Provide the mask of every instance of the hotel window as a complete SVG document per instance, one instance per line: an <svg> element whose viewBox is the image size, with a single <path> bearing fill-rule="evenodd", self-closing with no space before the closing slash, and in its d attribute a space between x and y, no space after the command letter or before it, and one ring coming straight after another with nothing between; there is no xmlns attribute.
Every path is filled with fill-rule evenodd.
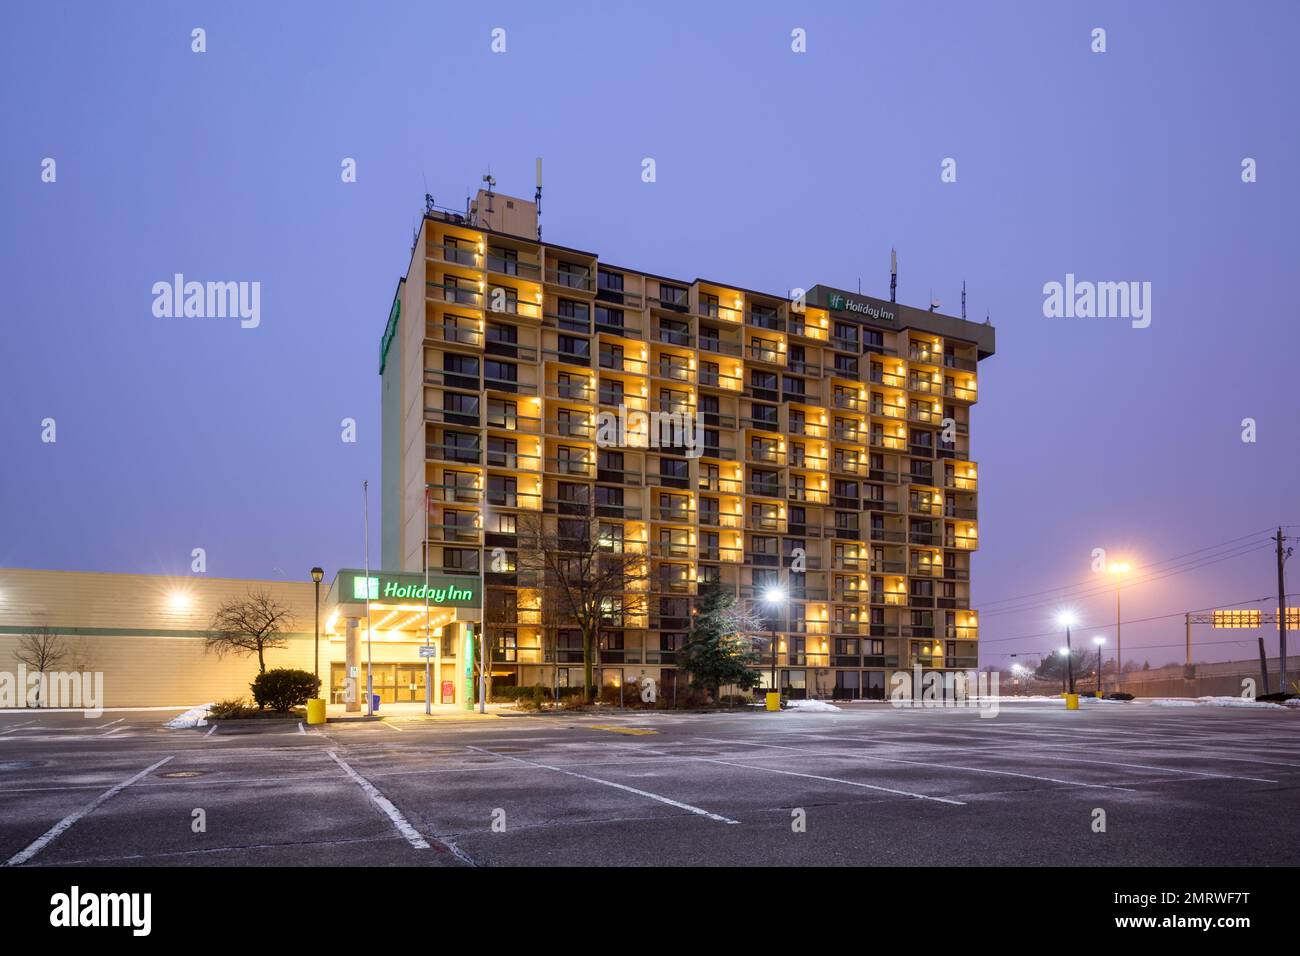
<svg viewBox="0 0 1300 956"><path fill-rule="evenodd" d="M595 310L595 321L598 326L620 330L624 328L624 310L601 305L596 305Z"/></svg>
<svg viewBox="0 0 1300 956"><path fill-rule="evenodd" d="M443 407L445 420L461 424L472 425L478 425L479 403L479 396L459 393L443 392Z"/></svg>
<svg viewBox="0 0 1300 956"><path fill-rule="evenodd" d="M699 334L699 349L714 352L720 352L720 332L718 329L709 327L701 327Z"/></svg>
<svg viewBox="0 0 1300 956"><path fill-rule="evenodd" d="M561 328L583 331L589 331L589 313L587 304L561 298L557 304L557 313L561 320L559 324Z"/></svg>
<svg viewBox="0 0 1300 956"><path fill-rule="evenodd" d="M798 400L803 400L805 393L805 383L802 378L787 376L783 376L782 381L783 397L787 399L792 398Z"/></svg>
<svg viewBox="0 0 1300 956"><path fill-rule="evenodd" d="M586 359L590 358L590 341L586 338L560 334L558 338L558 352L563 357L572 357Z"/></svg>
<svg viewBox="0 0 1300 956"><path fill-rule="evenodd" d="M495 399L489 399L487 403L487 425L514 430L518 427L517 403Z"/></svg>
<svg viewBox="0 0 1300 956"><path fill-rule="evenodd" d="M573 446L558 446L557 451L557 469L560 474L588 475L590 471L590 462L587 456L587 449Z"/></svg>
<svg viewBox="0 0 1300 956"><path fill-rule="evenodd" d="M517 631L513 629L500 631L497 641L497 652L499 661L507 663L515 663L518 659L518 648Z"/></svg>
<svg viewBox="0 0 1300 956"><path fill-rule="evenodd" d="M518 382L517 373L517 366L511 363L488 359L484 363L484 376L486 381L495 382L514 383Z"/></svg>
<svg viewBox="0 0 1300 956"><path fill-rule="evenodd" d="M620 487L612 487L598 484L595 488L595 502L599 506L622 508L624 503L624 490Z"/></svg>
<svg viewBox="0 0 1300 956"><path fill-rule="evenodd" d="M778 406L762 404L755 402L751 404L751 418L755 425L773 430L779 430L779 413Z"/></svg>
<svg viewBox="0 0 1300 956"><path fill-rule="evenodd" d="M835 654L842 657L847 656L856 657L858 654L859 643L857 638L837 638L835 641Z"/></svg>
<svg viewBox="0 0 1300 956"><path fill-rule="evenodd" d="M599 388L599 403L610 405L622 405L625 401L624 383L616 380L601 380Z"/></svg>
<svg viewBox="0 0 1300 956"><path fill-rule="evenodd" d="M858 325L842 322L835 322L833 335L836 347L842 348L847 347L851 350L856 351L858 343Z"/></svg>
<svg viewBox="0 0 1300 956"><path fill-rule="evenodd" d="M467 463L479 461L479 438L478 434L444 431L444 456L447 460Z"/></svg>
<svg viewBox="0 0 1300 956"><path fill-rule="evenodd" d="M660 300L662 304L682 308L686 308L688 301L688 292L687 288L667 284L661 282L659 287L660 289Z"/></svg>
<svg viewBox="0 0 1300 956"><path fill-rule="evenodd" d="M754 568L751 572L752 588L761 595L769 588L780 587L779 575L776 569L770 568ZM776 628L780 630L780 622L779 609L773 608L764 603L756 609L764 619L763 630L771 630L775 621Z"/></svg>
<svg viewBox="0 0 1300 956"><path fill-rule="evenodd" d="M586 485L578 483L559 481L556 486L558 501L570 504L585 504L588 498Z"/></svg>
<svg viewBox="0 0 1300 956"><path fill-rule="evenodd" d="M624 537L625 531L624 527L620 525L602 522L599 526L598 535L598 544L599 550L609 553L623 553L625 541Z"/></svg>
<svg viewBox="0 0 1300 956"><path fill-rule="evenodd" d="M455 376L469 381L465 382L465 387L478 389L478 381L479 367L477 357L447 352L443 354L443 369L449 384L456 384L451 378Z"/></svg>
<svg viewBox="0 0 1300 956"><path fill-rule="evenodd" d="M751 469L750 493L775 497L779 496L779 480L777 472L763 469Z"/></svg>
<svg viewBox="0 0 1300 956"><path fill-rule="evenodd" d="M661 477L686 482L689 476L688 463L685 459L662 457L658 460L660 467L659 472Z"/></svg>
<svg viewBox="0 0 1300 956"><path fill-rule="evenodd" d="M752 535L750 541L750 549L752 554L768 557L773 557L777 556L779 547L779 542L778 538L772 536L758 535Z"/></svg>
<svg viewBox="0 0 1300 956"><path fill-rule="evenodd" d="M490 322L487 324L486 341L507 344L518 344L518 330L516 326L503 323Z"/></svg>
<svg viewBox="0 0 1300 956"><path fill-rule="evenodd" d="M680 521L689 520L690 515L689 500L688 495L681 495L661 493L658 497L660 517L665 520L676 520Z"/></svg>
<svg viewBox="0 0 1300 956"><path fill-rule="evenodd" d="M867 329L862 330L864 350L878 350L883 349L884 345L883 333L877 330Z"/></svg>
<svg viewBox="0 0 1300 956"><path fill-rule="evenodd" d="M666 318L661 318L659 325L659 340L666 343L686 346L690 345L689 323L683 321Z"/></svg>
<svg viewBox="0 0 1300 956"><path fill-rule="evenodd" d="M719 367L717 363L705 361L701 363L699 381L700 385L713 386L719 386Z"/></svg>
<svg viewBox="0 0 1300 956"><path fill-rule="evenodd" d="M721 583L722 578L721 573L721 567L717 565L703 565L698 567L697 572L697 579L700 584L714 584Z"/></svg>
<svg viewBox="0 0 1300 956"><path fill-rule="evenodd" d="M491 288L488 299L489 307L492 311L514 314L518 314L518 291L512 287L499 286Z"/></svg>
<svg viewBox="0 0 1300 956"><path fill-rule="evenodd" d="M518 275L518 251L514 249L491 247L489 251L489 268L494 271L510 275Z"/></svg>
<svg viewBox="0 0 1300 956"><path fill-rule="evenodd" d="M557 283L572 288L586 288L588 272L586 268L574 263L560 262L557 267Z"/></svg>
<svg viewBox="0 0 1300 956"><path fill-rule="evenodd" d="M598 288L604 290L615 292L620 292L624 291L624 277L622 273L611 272L602 269L598 271Z"/></svg>
<svg viewBox="0 0 1300 956"><path fill-rule="evenodd" d="M788 510L788 529L794 531L797 529L803 529L806 525L806 509L802 506L791 506Z"/></svg>
<svg viewBox="0 0 1300 956"><path fill-rule="evenodd" d="M708 415L717 415L720 410L720 401L718 396L714 395L700 395L698 401L698 406L701 413Z"/></svg>
<svg viewBox="0 0 1300 956"><path fill-rule="evenodd" d="M487 499L489 504L508 507L518 507L517 490L517 478L492 475L487 478Z"/></svg>
<svg viewBox="0 0 1300 956"><path fill-rule="evenodd" d="M847 534L856 534L859 530L859 516L857 512L839 511L835 511L835 527L837 532L843 532Z"/></svg>
<svg viewBox="0 0 1300 956"><path fill-rule="evenodd" d="M859 366L858 359L854 356L849 356L838 354L834 355L834 367L836 372L842 376L855 378L858 376Z"/></svg>
<svg viewBox="0 0 1300 956"><path fill-rule="evenodd" d="M500 512L492 514L492 523L494 524L496 533L505 534L517 534L517 514Z"/></svg>
<svg viewBox="0 0 1300 956"><path fill-rule="evenodd" d="M775 307L755 305L751 308L750 318L751 324L768 329L777 329L780 324Z"/></svg>
<svg viewBox="0 0 1300 956"><path fill-rule="evenodd" d="M443 548L443 566L445 570L455 572L478 572L478 551L473 549L451 548Z"/></svg>
<svg viewBox="0 0 1300 956"><path fill-rule="evenodd" d="M617 472L623 472L625 468L625 457L623 452L600 449L598 452L598 467L603 470L607 470Z"/></svg>
<svg viewBox="0 0 1300 956"><path fill-rule="evenodd" d="M700 313L705 316L714 318L718 317L719 299L716 295L706 293L702 293L700 297Z"/></svg>
<svg viewBox="0 0 1300 956"><path fill-rule="evenodd" d="M709 498L701 498L699 504L700 509L699 516L699 520L701 524L714 525L719 525L719 503L717 499Z"/></svg>

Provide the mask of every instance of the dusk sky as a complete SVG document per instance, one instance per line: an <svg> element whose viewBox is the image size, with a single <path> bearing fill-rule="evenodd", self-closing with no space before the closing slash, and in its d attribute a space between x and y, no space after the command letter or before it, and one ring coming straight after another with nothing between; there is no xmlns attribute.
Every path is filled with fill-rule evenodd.
<svg viewBox="0 0 1300 956"><path fill-rule="evenodd" d="M890 245L899 250L899 301L958 315L964 279L970 318L997 326L997 355L982 364L971 437L980 476L980 550L972 565L983 665L1054 648L1052 611L1072 603L1087 636L1113 636L1114 592L1059 597L1045 589L1094 585L1092 548L1139 566L1123 614L1131 621L1276 595L1272 528L1300 536L1295 265L1300 259L1300 75L1296 3L762 3L721 11L712 4L184 3L77 4L9 3L0 32L0 252L6 286L0 371L0 566L188 575L192 548L205 548L210 576L307 579L308 568L362 564L362 480L371 480L371 559L379 560L379 341L427 191L443 206L460 207L489 167L503 193L532 197L535 157L545 160L544 239L598 253L607 262L685 279L703 276L777 294L822 283L887 298ZM197 280L261 282L261 326L242 330L237 319L155 318L151 286L178 273ZM1120 319L1044 317L1043 286L1071 273L1082 280L1151 282L1151 326ZM1125 656L1157 664L1182 659L1182 616L1124 626ZM1197 659L1250 658L1256 633L1199 630ZM341 442L341 419L357 419L358 442ZM191 53L192 28L207 30L207 52ZM343 158L356 158L357 183L340 181ZM807 53L791 52L792 29L807 30ZM957 182L940 182L941 161L956 159ZM641 182L642 158L656 160L657 182ZM1242 182L1242 159L1256 160L1258 182ZM1093 28L1106 29L1106 52L1091 52ZM57 160L57 181L41 182L44 158ZM506 53L489 49L495 27L506 30ZM45 418L57 421L57 442L41 442ZM1241 441L1246 417L1257 420L1257 442ZM1289 566L1292 592L1300 592L1300 559Z"/></svg>

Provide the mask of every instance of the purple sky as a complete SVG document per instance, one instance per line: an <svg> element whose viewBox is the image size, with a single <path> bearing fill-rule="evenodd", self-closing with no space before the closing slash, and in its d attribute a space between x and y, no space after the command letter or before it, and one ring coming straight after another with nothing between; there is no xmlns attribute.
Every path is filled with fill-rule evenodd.
<svg viewBox="0 0 1300 956"><path fill-rule="evenodd" d="M932 293L955 315L964 277L972 317L998 326L998 355L983 365L972 437L982 479L975 604L1090 581L1091 549L1152 563L1280 524L1299 524L1294 273L1299 251L1296 4L924 4L743 4L741 17L701 4L467 4L10 3L0 42L0 252L6 286L0 370L0 566L188 574L191 548L205 547L212 576L304 578L314 562L332 570L361 562L361 480L371 479L372 556L379 556L378 342L426 190L455 208L490 165L501 192L531 195L534 156L545 157L544 237L643 270L776 292L820 282L887 297L889 246L899 248L899 300L923 307ZM1233 602L1277 591L1271 553L1262 550L1138 586L1126 597L1126 620ZM242 331L235 320L154 318L150 287L178 271L198 280L260 280L262 326ZM1070 272L1082 279L1151 281L1153 324L1141 331L1120 320L1044 318L1042 285ZM983 617L983 662L1052 647L1051 603ZM1125 627L1126 657L1181 660L1182 618ZM1112 595L1072 601L1086 625L1113 621ZM1200 659L1250 656L1252 645L1197 648ZM339 182L342 157L358 160L358 183ZM1241 183L1242 157L1257 159L1259 182ZM340 442L342 418L358 420L359 442ZM1090 30L1106 28L1108 52L1090 53ZM190 30L206 28L208 52L190 52ZM507 53L489 52L492 28L507 30ZM807 30L808 53L790 52L792 28ZM1258 443L1239 440L1245 416L1258 420ZM957 159L958 182L939 182L944 157ZM43 418L57 419L57 444L40 442ZM45 156L58 160L56 184L39 181ZM656 158L658 182L640 181L644 156Z"/></svg>

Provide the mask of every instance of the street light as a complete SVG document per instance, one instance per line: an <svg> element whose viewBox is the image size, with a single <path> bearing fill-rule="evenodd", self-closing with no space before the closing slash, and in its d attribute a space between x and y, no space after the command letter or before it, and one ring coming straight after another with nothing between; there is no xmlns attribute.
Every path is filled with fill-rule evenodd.
<svg viewBox="0 0 1300 956"><path fill-rule="evenodd" d="M311 577L315 585L315 654L314 673L319 681L319 596L320 584L323 579L324 571L319 567L313 567L310 572Z"/></svg>
<svg viewBox="0 0 1300 956"><path fill-rule="evenodd" d="M771 608L773 613L771 635L771 682L770 689L774 692L778 691L776 662L777 658L777 620L776 615L787 600L787 593L778 585L770 585L763 594L762 601Z"/></svg>
<svg viewBox="0 0 1300 956"><path fill-rule="evenodd" d="M1108 565L1107 572L1115 576L1116 584L1116 630L1117 648L1116 659L1117 663L1116 680L1116 691L1122 690L1121 684L1123 667L1122 659L1121 620L1121 577L1130 572L1130 565L1126 562L1118 562Z"/></svg>
<svg viewBox="0 0 1300 956"><path fill-rule="evenodd" d="M1068 682L1068 693L1074 694L1075 690L1072 662L1072 654L1070 628L1078 622L1072 610L1059 612L1056 618L1058 625L1065 627L1066 645L1060 652L1066 655Z"/></svg>
<svg viewBox="0 0 1300 956"><path fill-rule="evenodd" d="M1096 695L1099 700L1102 696L1102 647L1105 642L1105 638L1101 636L1097 636L1093 639L1097 647L1098 656L1097 673L1097 688Z"/></svg>

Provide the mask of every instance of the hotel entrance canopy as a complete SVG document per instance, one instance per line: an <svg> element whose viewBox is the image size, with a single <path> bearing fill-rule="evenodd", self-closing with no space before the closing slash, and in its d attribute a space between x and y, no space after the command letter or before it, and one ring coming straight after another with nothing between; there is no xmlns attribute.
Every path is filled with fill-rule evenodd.
<svg viewBox="0 0 1300 956"><path fill-rule="evenodd" d="M435 574L426 575L416 572L394 572L379 570L340 569L331 584L325 603L328 622L327 631L334 632L334 623L340 618L360 618L365 616L367 596L374 629L378 631L420 631L424 629L427 609L433 627L440 627L455 621L480 621L482 617L482 586L478 576Z"/></svg>

